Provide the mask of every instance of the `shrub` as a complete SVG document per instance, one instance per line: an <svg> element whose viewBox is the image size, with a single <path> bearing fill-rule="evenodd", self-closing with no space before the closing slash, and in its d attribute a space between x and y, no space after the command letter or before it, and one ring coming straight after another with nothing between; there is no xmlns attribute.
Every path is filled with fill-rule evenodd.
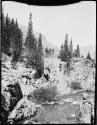
<svg viewBox="0 0 97 125"><path fill-rule="evenodd" d="M31 100L33 100L37 103L39 103L43 104L43 103L55 101L55 98L57 94L57 90L56 86L47 86L49 87L45 88L42 87L35 90L33 92L31 95Z"/></svg>
<svg viewBox="0 0 97 125"><path fill-rule="evenodd" d="M71 88L74 89L81 89L81 85L80 82L74 81L71 83Z"/></svg>

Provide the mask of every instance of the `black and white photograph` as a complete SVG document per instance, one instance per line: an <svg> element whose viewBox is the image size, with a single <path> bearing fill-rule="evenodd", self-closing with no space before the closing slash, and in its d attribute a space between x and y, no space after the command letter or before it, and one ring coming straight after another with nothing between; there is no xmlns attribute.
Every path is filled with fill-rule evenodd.
<svg viewBox="0 0 97 125"><path fill-rule="evenodd" d="M1 31L0 39L1 39L1 92L1 117L0 124L95 124L96 122L95 113L97 110L95 106L96 76L96 1L82 1L64 5L54 6L37 5L20 2L12 1L1 1L1 26L0 24Z"/></svg>

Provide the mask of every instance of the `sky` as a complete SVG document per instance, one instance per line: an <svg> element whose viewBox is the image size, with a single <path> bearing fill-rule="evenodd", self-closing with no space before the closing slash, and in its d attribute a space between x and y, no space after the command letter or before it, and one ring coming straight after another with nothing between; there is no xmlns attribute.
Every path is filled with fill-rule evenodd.
<svg viewBox="0 0 97 125"><path fill-rule="evenodd" d="M85 1L69 5L57 6L41 6L29 5L22 3L7 1L2 2L2 3L4 10L4 14L8 13L9 17L12 18L16 19L17 18L18 23L25 26L28 26L29 16L30 12L32 12L32 16L33 28L34 31L41 33L45 36L47 40L51 42L58 47L60 47L61 44L64 43L66 34L68 32L69 42L71 38L72 39L73 45L75 48L78 43L81 47L89 45L95 45L96 43L96 2L92 1Z"/></svg>

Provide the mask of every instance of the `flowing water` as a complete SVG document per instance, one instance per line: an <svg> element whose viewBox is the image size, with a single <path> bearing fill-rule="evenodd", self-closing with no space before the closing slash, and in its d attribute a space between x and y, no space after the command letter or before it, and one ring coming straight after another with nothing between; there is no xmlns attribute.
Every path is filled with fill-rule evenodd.
<svg viewBox="0 0 97 125"><path fill-rule="evenodd" d="M62 98L63 99L59 101L59 103L53 105L47 104L49 105L45 104L47 105L42 105L42 107L37 108L37 112L35 116L28 118L18 123L25 124L35 124L33 123L48 124L46 123L51 124L49 123L60 124L79 123L79 121L77 119L77 114L79 110L80 104L82 101L82 96L80 92L80 94L66 95L70 93L69 92ZM64 85L64 79L63 72L60 72L58 69L59 64L58 60L54 61L51 63L53 64L52 72L54 72L53 70L55 70L56 71L55 76L52 77L56 79L59 81L58 87L60 94L64 94L63 95L66 93L60 93L65 91L64 90L68 91L67 90L66 85Z"/></svg>
<svg viewBox="0 0 97 125"><path fill-rule="evenodd" d="M52 105L48 104L47 106L47 104L42 106L42 107L37 108L37 112L35 116L33 117L28 118L23 121L22 121L18 123L25 124L38 123L43 124L47 124L48 122L48 124L52 123L56 124L61 123L59 124L64 124L68 123L66 124L73 123L80 123L77 120L77 115L79 108L79 104L82 98L82 96L80 95L75 95L73 96L74 95L67 97L64 98L64 103L62 104L56 104Z"/></svg>

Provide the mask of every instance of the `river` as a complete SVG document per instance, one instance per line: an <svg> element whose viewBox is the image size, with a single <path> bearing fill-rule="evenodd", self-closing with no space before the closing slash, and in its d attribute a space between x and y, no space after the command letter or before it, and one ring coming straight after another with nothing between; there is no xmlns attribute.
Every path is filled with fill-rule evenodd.
<svg viewBox="0 0 97 125"><path fill-rule="evenodd" d="M42 106L42 107L37 108L37 112L35 116L33 117L28 118L18 123L21 124L33 124L31 123L35 124L39 123L40 124L48 124L46 123L51 124L51 123L54 124L52 123L57 124L64 124L75 123L79 123L79 121L77 119L77 115L79 108L79 104L81 100L82 102L82 96L79 94L75 95L70 95L66 97L65 95L64 99L65 101L63 103L51 105L50 104L46 105L48 104ZM61 100L60 102L62 102ZM71 100L73 101L70 101Z"/></svg>

